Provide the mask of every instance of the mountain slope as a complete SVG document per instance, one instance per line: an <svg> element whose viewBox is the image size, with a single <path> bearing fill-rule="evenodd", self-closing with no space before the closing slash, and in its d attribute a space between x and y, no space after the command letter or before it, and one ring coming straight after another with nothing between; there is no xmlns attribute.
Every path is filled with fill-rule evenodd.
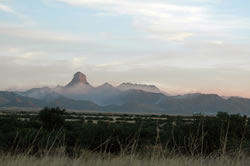
<svg viewBox="0 0 250 166"><path fill-rule="evenodd" d="M50 101L56 99L63 96L59 95L61 94L56 93L53 89L46 87L42 88L33 88L24 92L18 92L16 93L22 96L34 98L36 99Z"/></svg>
<svg viewBox="0 0 250 166"><path fill-rule="evenodd" d="M33 98L27 97L22 96L12 92L0 91L0 107L29 107L36 108L46 104L44 102Z"/></svg>
<svg viewBox="0 0 250 166"><path fill-rule="evenodd" d="M62 98L59 98L47 103L47 106L52 107L59 107L69 109L80 110L84 110L93 111L93 110L97 111L102 109L102 107L97 105L94 103L90 101L76 100L69 99L64 97L60 97Z"/></svg>
<svg viewBox="0 0 250 166"><path fill-rule="evenodd" d="M127 90L129 91L125 91L118 96L117 95L115 103L119 104L123 104L133 102L141 103L154 104L158 102L164 95L160 93L156 93L146 92L142 90Z"/></svg>
<svg viewBox="0 0 250 166"><path fill-rule="evenodd" d="M250 115L250 100L248 99L241 99L237 100L233 99L225 99L215 94L201 94L196 96L180 98L172 97L167 97L167 96L160 102L158 104L161 108L165 108L166 112L169 112L179 114L186 114L199 113L214 114L218 112L239 113L246 114Z"/></svg>

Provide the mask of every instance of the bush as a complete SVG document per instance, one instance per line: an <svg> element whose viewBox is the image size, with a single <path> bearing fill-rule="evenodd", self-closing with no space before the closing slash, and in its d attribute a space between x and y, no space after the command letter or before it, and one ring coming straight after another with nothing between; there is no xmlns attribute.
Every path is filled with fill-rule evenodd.
<svg viewBox="0 0 250 166"><path fill-rule="evenodd" d="M42 127L48 130L51 130L63 128L65 125L65 120L64 116L65 112L64 108L62 111L59 107L53 108L49 108L47 107L40 111L39 116L39 120L41 121Z"/></svg>

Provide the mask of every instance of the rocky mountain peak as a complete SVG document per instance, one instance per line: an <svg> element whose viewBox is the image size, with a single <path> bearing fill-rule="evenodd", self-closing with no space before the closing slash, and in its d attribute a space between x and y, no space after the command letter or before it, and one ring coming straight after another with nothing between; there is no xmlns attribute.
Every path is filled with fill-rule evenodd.
<svg viewBox="0 0 250 166"><path fill-rule="evenodd" d="M65 86L68 87L72 87L76 85L89 85L88 81L87 83L87 79L86 75L80 72L76 72L78 73L75 73L71 82L67 85Z"/></svg>
<svg viewBox="0 0 250 166"><path fill-rule="evenodd" d="M124 91L125 90L132 90L130 89L138 90L142 90L148 92L157 93L161 93L161 90L156 87L157 86L152 85L140 84L127 83L123 83L119 85L118 88L119 89Z"/></svg>

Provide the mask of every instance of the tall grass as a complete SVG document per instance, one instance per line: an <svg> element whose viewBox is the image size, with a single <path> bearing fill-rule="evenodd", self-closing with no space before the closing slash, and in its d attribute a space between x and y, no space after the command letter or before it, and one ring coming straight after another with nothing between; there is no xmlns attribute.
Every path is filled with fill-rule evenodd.
<svg viewBox="0 0 250 166"><path fill-rule="evenodd" d="M98 153L85 152L81 156L72 158L65 156L67 155L60 154L49 156L47 155L38 157L34 156L24 155L4 155L0 157L0 165L3 166L249 166L250 159L246 157L237 158L231 157L191 157L171 156L167 157L159 156L154 156L156 155L150 157L142 156L138 154L124 155L120 155L114 156L108 153L104 154Z"/></svg>
<svg viewBox="0 0 250 166"><path fill-rule="evenodd" d="M133 139L124 147L120 142L120 152L117 154L112 154L105 148L100 151L98 147L107 147L105 146L109 141L109 139L105 141L95 149L91 151L82 149L77 147L73 150L73 154L68 155L64 142L63 132L60 130L56 131L57 137L53 138L48 137L45 148L38 152L32 154L33 145L36 140L40 130L38 132L33 141L27 149L26 151L19 151L17 147L13 153L6 153L0 154L0 166L250 166L250 159L249 155L244 155L244 151L242 151L241 146L239 151L232 153L226 153L226 147L228 136L229 124L227 127L227 131L223 139L222 148L216 153L208 155L204 155L200 152L198 155L194 153L198 146L198 140L203 138L195 137L188 144L191 148L190 155L183 155L178 149L177 145L172 150L163 148L161 144L159 134L160 130L157 123L156 132L156 138L155 145L147 146L142 150L138 151L137 149L139 137L140 129ZM244 132L241 139L244 140ZM175 139L173 133L172 139ZM201 122L201 130L203 125Z"/></svg>

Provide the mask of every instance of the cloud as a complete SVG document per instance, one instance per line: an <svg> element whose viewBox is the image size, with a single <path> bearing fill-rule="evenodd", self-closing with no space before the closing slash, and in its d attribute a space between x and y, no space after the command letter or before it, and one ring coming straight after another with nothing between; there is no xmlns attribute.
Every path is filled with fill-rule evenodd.
<svg viewBox="0 0 250 166"><path fill-rule="evenodd" d="M10 14L18 18L20 22L21 20L21 22L26 24L29 25L33 25L34 23L35 22L31 19L32 18L28 16L21 13L6 5L0 3L0 12L2 11L6 13Z"/></svg>
<svg viewBox="0 0 250 166"><path fill-rule="evenodd" d="M53 31L44 30L36 29L29 28L21 25L7 24L0 24L0 33L3 35L7 35L11 37L16 37L24 39L29 39L43 41L62 41L73 42L84 41L84 38L80 37L79 36L70 34L57 32Z"/></svg>
<svg viewBox="0 0 250 166"><path fill-rule="evenodd" d="M180 33L172 33L168 32L170 33L160 34L158 33L149 35L146 37L153 39L163 40L178 41L182 41L189 37L190 37L194 34L186 32Z"/></svg>
<svg viewBox="0 0 250 166"><path fill-rule="evenodd" d="M73 57L77 57L82 56L85 54L93 54L96 52L96 48L104 48L103 44L98 42L99 38L97 36L89 34L79 34L77 35L73 33L63 33L50 30L41 29L37 28L20 25L8 24L0 24L0 37L1 35L0 41L1 45L0 46L1 51L0 56L21 56L26 57L26 59L30 58L39 57L45 57L48 59L69 59Z"/></svg>
<svg viewBox="0 0 250 166"><path fill-rule="evenodd" d="M9 13L15 13L15 11L9 7L5 5L1 4L0 5L0 11L1 11Z"/></svg>
<svg viewBox="0 0 250 166"><path fill-rule="evenodd" d="M74 68L78 68L79 67L84 66L84 65L86 62L87 58L82 56L80 57L73 57L72 60L72 64Z"/></svg>
<svg viewBox="0 0 250 166"><path fill-rule="evenodd" d="M212 34L217 35L218 38L222 38L228 32L237 31L243 28L250 28L250 23L249 19L226 14L221 14L212 10L208 7L199 5L182 5L170 3L166 0L167 1L147 0L149 1L135 0L56 0L75 6L95 9L101 14L96 15L105 16L105 12L108 15L124 15L132 17L132 24L136 29L136 30L148 33L150 38L165 40L176 41L182 41L188 39L192 37L201 38L209 38ZM207 2L203 0L198 0L200 4L200 2ZM192 2L195 2L199 3L196 0Z"/></svg>

